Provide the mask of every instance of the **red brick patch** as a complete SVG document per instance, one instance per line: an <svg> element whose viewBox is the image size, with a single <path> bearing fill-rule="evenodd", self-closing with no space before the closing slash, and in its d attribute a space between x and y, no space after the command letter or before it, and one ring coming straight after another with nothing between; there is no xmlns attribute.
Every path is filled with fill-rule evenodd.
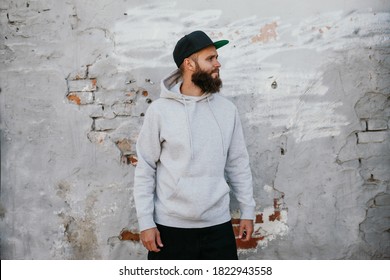
<svg viewBox="0 0 390 280"><path fill-rule="evenodd" d="M273 212L275 213L269 216L269 221L274 221L276 220L280 221L281 216L281 212L277 210L276 210Z"/></svg>
<svg viewBox="0 0 390 280"><path fill-rule="evenodd" d="M121 160L122 160L123 165L124 164L130 164L134 166L136 166L138 162L138 160L136 156L134 155L123 155Z"/></svg>
<svg viewBox="0 0 390 280"><path fill-rule="evenodd" d="M244 241L240 239L236 239L236 244L238 249L255 249L257 247L258 243L258 241L260 241L264 239L264 237L253 237L248 241Z"/></svg>
<svg viewBox="0 0 390 280"><path fill-rule="evenodd" d="M257 217L256 218L255 223L264 223L263 218L263 214L259 214L255 216Z"/></svg>
<svg viewBox="0 0 390 280"><path fill-rule="evenodd" d="M79 105L81 104L81 100L79 96L75 95L71 95L73 94L67 96L67 97L70 102L71 100L71 102L76 104Z"/></svg>
<svg viewBox="0 0 390 280"><path fill-rule="evenodd" d="M119 240L125 240L136 241L140 241L140 235L138 233L134 233L126 229L123 229L120 234L119 238L121 239Z"/></svg>

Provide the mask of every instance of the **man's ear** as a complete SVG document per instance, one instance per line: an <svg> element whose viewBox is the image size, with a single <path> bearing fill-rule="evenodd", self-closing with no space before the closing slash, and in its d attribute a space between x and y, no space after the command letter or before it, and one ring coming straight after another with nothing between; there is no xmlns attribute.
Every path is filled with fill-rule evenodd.
<svg viewBox="0 0 390 280"><path fill-rule="evenodd" d="M196 66L195 62L191 59L189 58L185 58L183 62L184 64L185 69L189 71L194 72L196 70Z"/></svg>

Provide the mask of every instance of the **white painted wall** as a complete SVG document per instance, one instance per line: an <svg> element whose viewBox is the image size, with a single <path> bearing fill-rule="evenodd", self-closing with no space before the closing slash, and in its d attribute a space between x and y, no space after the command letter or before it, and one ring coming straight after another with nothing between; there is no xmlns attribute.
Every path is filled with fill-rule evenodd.
<svg viewBox="0 0 390 280"><path fill-rule="evenodd" d="M122 230L137 233L137 222L132 195L134 166L125 162L135 156L135 145L143 114L151 101L159 97L159 81L175 68L171 52L177 40L193 30L202 29L214 39L229 39L231 43L219 50L225 95L235 102L240 112L245 131L254 179L258 218L256 237L262 237L255 249L240 249L240 259L353 259L390 258L388 212L390 205L389 183L390 151L389 137L390 51L390 3L386 1L291 1L287 0L265 1L138 1L134 0L108 1L5 1L0 3L0 35L1 67L0 71L1 163L0 230L2 259L145 259L146 252L139 242L120 240Z"/></svg>

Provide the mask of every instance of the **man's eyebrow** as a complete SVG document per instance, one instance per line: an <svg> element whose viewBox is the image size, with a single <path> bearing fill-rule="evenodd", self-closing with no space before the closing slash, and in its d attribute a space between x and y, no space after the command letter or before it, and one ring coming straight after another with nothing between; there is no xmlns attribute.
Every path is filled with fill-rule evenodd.
<svg viewBox="0 0 390 280"><path fill-rule="evenodd" d="M208 56L207 55L206 59L212 58L216 57L214 58L218 58L218 54L212 54Z"/></svg>

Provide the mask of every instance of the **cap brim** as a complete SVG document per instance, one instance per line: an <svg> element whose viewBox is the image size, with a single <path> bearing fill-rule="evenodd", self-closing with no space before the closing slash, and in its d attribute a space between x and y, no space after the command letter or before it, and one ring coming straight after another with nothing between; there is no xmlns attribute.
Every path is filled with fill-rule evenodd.
<svg viewBox="0 0 390 280"><path fill-rule="evenodd" d="M224 46L230 42L227 40L219 40L221 41L217 41L212 44L217 48L215 49L217 49Z"/></svg>

